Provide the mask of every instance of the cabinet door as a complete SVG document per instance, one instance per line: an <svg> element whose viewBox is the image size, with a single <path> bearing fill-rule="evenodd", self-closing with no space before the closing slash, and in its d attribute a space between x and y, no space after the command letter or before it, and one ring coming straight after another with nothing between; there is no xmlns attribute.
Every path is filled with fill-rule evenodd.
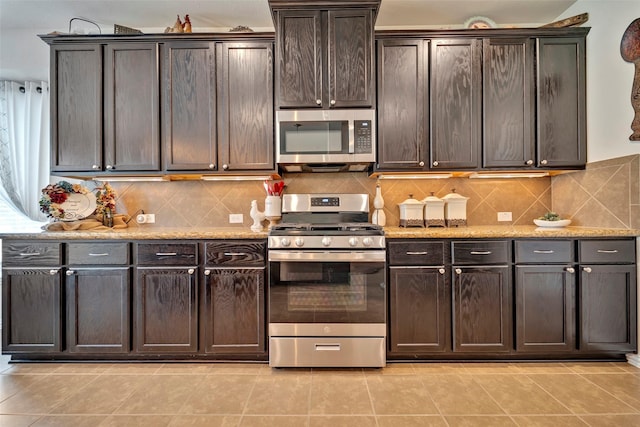
<svg viewBox="0 0 640 427"><path fill-rule="evenodd" d="M462 169L477 168L479 164L480 141L482 128L481 103L482 90L481 83L481 42L476 39L457 39L445 40L437 39L431 41L431 63L430 76L431 88L430 97L431 119L431 169L445 169L458 168Z"/></svg>
<svg viewBox="0 0 640 427"><path fill-rule="evenodd" d="M223 171L258 170L274 170L273 101L273 44L269 42L253 42L249 43L222 43L219 47L218 67L219 89L220 94L218 111L219 153Z"/></svg>
<svg viewBox="0 0 640 427"><path fill-rule="evenodd" d="M428 62L424 53L428 42L421 40L407 40L383 39L378 41L378 106L377 110L378 126L378 157L377 169L403 169L420 170L427 169L428 136Z"/></svg>
<svg viewBox="0 0 640 427"><path fill-rule="evenodd" d="M265 268L221 268L205 270L203 327L205 352L217 354L243 354L266 355L265 327L266 322L265 313Z"/></svg>
<svg viewBox="0 0 640 427"><path fill-rule="evenodd" d="M579 296L580 314L580 351L613 351L618 352L637 351L637 329L636 267L632 265L581 265Z"/></svg>
<svg viewBox="0 0 640 427"><path fill-rule="evenodd" d="M484 117L483 152L483 166L488 168L503 167L516 167L521 168L535 166L534 89L533 40L528 38L522 39L483 39L483 113Z"/></svg>
<svg viewBox="0 0 640 427"><path fill-rule="evenodd" d="M450 288L445 268L441 267L390 267L390 295L389 299L390 307L389 319L390 331L390 353L406 354L408 353L416 355L450 351L450 321L451 301Z"/></svg>
<svg viewBox="0 0 640 427"><path fill-rule="evenodd" d="M354 107L369 108L374 105L373 50L373 36L372 11L368 9L353 9L351 10L329 10L328 15L328 59L327 63L329 84L329 105L323 105L324 108L334 108Z"/></svg>
<svg viewBox="0 0 640 427"><path fill-rule="evenodd" d="M61 268L28 268L20 269L4 268L2 275L2 300L3 306L2 349L4 353L56 353L62 351L61 322Z"/></svg>
<svg viewBox="0 0 640 427"><path fill-rule="evenodd" d="M158 171L160 167L159 111L158 58L156 43L112 43L105 46L104 100L105 104L104 134L105 170L110 171Z"/></svg>
<svg viewBox="0 0 640 427"><path fill-rule="evenodd" d="M125 353L129 352L130 323L129 319L130 305L130 270L127 266L120 268L99 268L74 269L66 271L67 346L70 353Z"/></svg>
<svg viewBox="0 0 640 427"><path fill-rule="evenodd" d="M516 266L515 300L516 338L516 351L533 352L553 352L557 351L570 352L575 349L575 288L576 278L575 271L572 267L560 266Z"/></svg>
<svg viewBox="0 0 640 427"><path fill-rule="evenodd" d="M538 167L583 167L586 162L586 77L585 38L539 38L537 46L537 57L538 61L537 72L537 104L538 134L537 147Z"/></svg>
<svg viewBox="0 0 640 427"><path fill-rule="evenodd" d="M512 340L512 297L510 273L509 266L475 267L454 267L453 279L454 323L454 352L510 352Z"/></svg>
<svg viewBox="0 0 640 427"><path fill-rule="evenodd" d="M278 50L276 88L278 107L283 108L322 108L323 78L323 64L322 31L321 12L310 10L293 10L289 11L278 11L278 24L276 28Z"/></svg>
<svg viewBox="0 0 640 427"><path fill-rule="evenodd" d="M217 170L216 92L215 43L204 41L166 42L162 47L162 63L161 68L162 78L164 141L164 169L169 170Z"/></svg>
<svg viewBox="0 0 640 427"><path fill-rule="evenodd" d="M134 298L135 328L135 347L138 352L145 353L196 353L198 348L197 335L197 268L137 268Z"/></svg>
<svg viewBox="0 0 640 427"><path fill-rule="evenodd" d="M103 168L102 157L102 48L99 44L72 44L68 45L55 45L51 47L51 77L50 93L51 115L51 170L56 172L65 171L99 171Z"/></svg>

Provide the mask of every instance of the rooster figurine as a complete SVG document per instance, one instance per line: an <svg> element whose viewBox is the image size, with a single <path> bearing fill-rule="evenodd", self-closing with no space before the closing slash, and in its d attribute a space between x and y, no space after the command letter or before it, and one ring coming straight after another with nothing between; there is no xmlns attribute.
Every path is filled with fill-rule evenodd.
<svg viewBox="0 0 640 427"><path fill-rule="evenodd" d="M183 29L184 33L192 33L192 26L189 15L187 13L184 18Z"/></svg>
<svg viewBox="0 0 640 427"><path fill-rule="evenodd" d="M263 230L262 222L265 218L264 212L258 211L257 200L252 200L251 203L250 216L254 221L250 228L255 232L259 232Z"/></svg>

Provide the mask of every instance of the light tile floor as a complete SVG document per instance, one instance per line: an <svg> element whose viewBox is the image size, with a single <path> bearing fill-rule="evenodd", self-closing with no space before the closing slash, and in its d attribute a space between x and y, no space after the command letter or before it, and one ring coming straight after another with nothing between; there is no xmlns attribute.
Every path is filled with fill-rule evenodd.
<svg viewBox="0 0 640 427"><path fill-rule="evenodd" d="M640 426L640 370L626 363L581 362L551 363L394 363L383 369L271 369L266 364L205 363L9 363L5 355L0 360L0 427L33 426L89 427L126 426L180 427L187 426L309 426L367 426L392 427L413 426Z"/></svg>

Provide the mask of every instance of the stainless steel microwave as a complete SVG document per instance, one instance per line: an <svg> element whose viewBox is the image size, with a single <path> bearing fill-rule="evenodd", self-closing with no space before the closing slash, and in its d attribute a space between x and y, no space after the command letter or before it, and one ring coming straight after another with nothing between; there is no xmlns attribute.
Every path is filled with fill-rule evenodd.
<svg viewBox="0 0 640 427"><path fill-rule="evenodd" d="M326 170L366 170L369 164L375 162L376 149L375 110L369 109L359 109L343 110L282 110L276 112L276 161L287 171L298 171L319 169Z"/></svg>

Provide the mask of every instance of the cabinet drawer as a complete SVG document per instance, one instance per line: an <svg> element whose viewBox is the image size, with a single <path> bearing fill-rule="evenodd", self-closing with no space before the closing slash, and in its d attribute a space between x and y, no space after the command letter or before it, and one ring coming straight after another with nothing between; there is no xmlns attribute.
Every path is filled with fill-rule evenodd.
<svg viewBox="0 0 640 427"><path fill-rule="evenodd" d="M111 242L107 243L103 242L83 242L79 243L67 243L67 262L72 265L125 265L129 264L129 244L125 242Z"/></svg>
<svg viewBox="0 0 640 427"><path fill-rule="evenodd" d="M165 266L182 265L195 265L198 263L197 254L197 243L137 243L137 264L142 265L161 265Z"/></svg>
<svg viewBox="0 0 640 427"><path fill-rule="evenodd" d="M530 240L526 241L515 241L515 263L569 263L574 262L574 249L573 241L569 240Z"/></svg>
<svg viewBox="0 0 640 427"><path fill-rule="evenodd" d="M2 257L3 265L8 266L59 266L61 263L61 243L40 242L8 241L4 240L2 246Z"/></svg>
<svg viewBox="0 0 640 427"><path fill-rule="evenodd" d="M581 240L579 243L579 259L581 263L634 263L636 259L635 252L635 240Z"/></svg>
<svg viewBox="0 0 640 427"><path fill-rule="evenodd" d="M219 242L208 242L204 243L205 263L208 266L217 266L228 265L236 267L241 266L264 266L266 257L266 241L221 241Z"/></svg>
<svg viewBox="0 0 640 427"><path fill-rule="evenodd" d="M486 264L509 263L511 259L509 241L486 241L460 241L452 243L452 251L453 255L452 264Z"/></svg>
<svg viewBox="0 0 640 427"><path fill-rule="evenodd" d="M444 242L417 241L411 242L400 242L388 241L389 265L441 265L445 263L444 258Z"/></svg>

